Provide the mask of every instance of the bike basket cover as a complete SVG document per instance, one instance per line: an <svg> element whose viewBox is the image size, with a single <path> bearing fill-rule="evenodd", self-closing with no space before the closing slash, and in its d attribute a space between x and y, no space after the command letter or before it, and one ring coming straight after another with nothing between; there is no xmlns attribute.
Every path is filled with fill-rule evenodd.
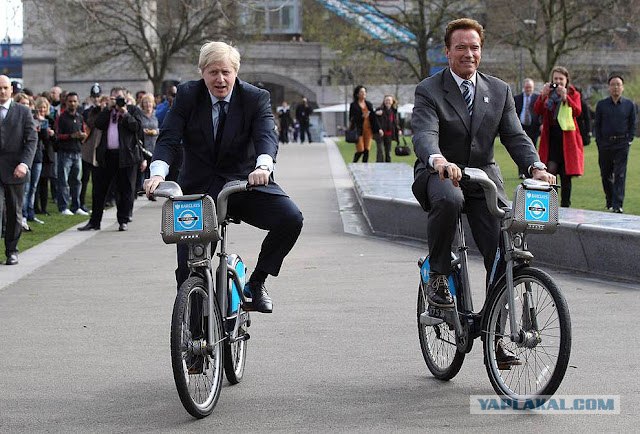
<svg viewBox="0 0 640 434"><path fill-rule="evenodd" d="M558 225L558 199L556 190L550 187L540 187L523 183L516 188L515 197L513 203L513 217L509 229L514 232L551 233L555 232Z"/></svg>
<svg viewBox="0 0 640 434"><path fill-rule="evenodd" d="M211 197L204 195L191 195L167 200L163 206L163 215L161 232L164 243L188 243L196 241L204 242L217 241L219 238L217 227L215 205Z"/></svg>

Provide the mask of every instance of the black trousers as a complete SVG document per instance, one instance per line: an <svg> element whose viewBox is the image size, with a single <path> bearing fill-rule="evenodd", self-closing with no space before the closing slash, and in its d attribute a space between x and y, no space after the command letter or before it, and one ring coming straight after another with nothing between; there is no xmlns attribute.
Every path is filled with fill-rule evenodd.
<svg viewBox="0 0 640 434"><path fill-rule="evenodd" d="M309 127L310 126L308 122L306 123L301 122L300 125L300 143L303 143L305 139L305 133L306 131L306 135L309 142L309 143L313 142L310 134Z"/></svg>
<svg viewBox="0 0 640 434"><path fill-rule="evenodd" d="M81 181L80 204L83 209L86 203L85 199L89 181L92 176L92 174L94 167L92 164L82 160L82 174Z"/></svg>
<svg viewBox="0 0 640 434"><path fill-rule="evenodd" d="M249 191L232 195L229 200L229 214L252 226L269 231L262 244L255 269L274 276L278 275L285 257L294 246L302 229L303 221L302 213L292 200L286 196L276 195L255 191ZM178 288L188 277L189 272L187 264L188 258L188 247L184 245L177 245L177 252L178 267L175 273Z"/></svg>
<svg viewBox="0 0 640 434"><path fill-rule="evenodd" d="M7 256L18 251L17 245L22 231L22 212L25 183L15 184L5 184L0 181L0 216L5 215L6 220L5 233L5 252Z"/></svg>
<svg viewBox="0 0 640 434"><path fill-rule="evenodd" d="M384 135L382 138L378 137L376 139L376 162L391 162L391 153L392 137Z"/></svg>
<svg viewBox="0 0 640 434"><path fill-rule="evenodd" d="M625 190L626 175L629 147L628 145L618 149L607 149L599 148L599 164L603 188L605 195L607 208L621 209L623 205Z"/></svg>
<svg viewBox="0 0 640 434"><path fill-rule="evenodd" d="M108 150L105 156L105 165L95 167L93 172L94 182L92 198L93 199L92 212L90 222L99 227L103 215L104 207L107 193L112 180L115 180L117 203L117 219L119 223L128 223L133 208L134 194L134 186L136 178L137 166L119 167L119 150Z"/></svg>
<svg viewBox="0 0 640 434"><path fill-rule="evenodd" d="M458 220L463 208L466 213L474 240L484 259L485 268L489 277L494 265L500 237L500 220L489 213L482 189L478 186L460 181L461 188L456 188L450 180L446 179L441 181L436 173L429 176L427 182L427 193L431 208L428 214L428 230L429 262L431 271L438 274L448 275L450 270L452 245L455 238Z"/></svg>

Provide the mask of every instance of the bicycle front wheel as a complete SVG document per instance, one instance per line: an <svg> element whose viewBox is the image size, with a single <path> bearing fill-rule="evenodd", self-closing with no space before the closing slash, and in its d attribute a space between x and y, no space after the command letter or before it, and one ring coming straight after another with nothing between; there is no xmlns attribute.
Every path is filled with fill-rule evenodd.
<svg viewBox="0 0 640 434"><path fill-rule="evenodd" d="M517 409L534 408L543 404L549 396L555 393L563 378L569 362L571 343L571 325L569 312L566 301L557 285L549 275L538 269L528 267L514 271L514 282L515 312L509 312L507 291L504 285L492 294L485 315L484 359L487 372L494 390L506 403ZM502 346L515 355L521 364L501 364L495 352L501 339ZM517 332L523 339L520 343L510 342L510 315L516 315Z"/></svg>
<svg viewBox="0 0 640 434"><path fill-rule="evenodd" d="M194 417L201 418L208 416L213 410L219 397L222 385L223 367L222 339L223 339L222 321L215 296L213 300L214 311L209 313L208 302L209 295L204 280L200 277L190 277L180 286L174 305L171 328L171 357L175 384L181 401L186 410ZM213 315L213 330L207 333L208 315Z"/></svg>
<svg viewBox="0 0 640 434"><path fill-rule="evenodd" d="M457 350L455 331L445 321L435 326L421 324L420 319L420 315L426 311L428 304L425 291L421 282L418 288L417 313L418 331L421 350L426 364L431 373L437 378L441 380L449 380L455 376L461 368L466 354Z"/></svg>

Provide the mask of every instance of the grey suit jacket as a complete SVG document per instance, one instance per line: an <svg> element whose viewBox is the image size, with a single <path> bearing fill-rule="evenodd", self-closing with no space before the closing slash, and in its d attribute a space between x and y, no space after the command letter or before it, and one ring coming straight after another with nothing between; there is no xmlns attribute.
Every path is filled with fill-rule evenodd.
<svg viewBox="0 0 640 434"><path fill-rule="evenodd" d="M539 159L534 145L523 130L514 107L514 101L509 86L504 82L494 77L478 72L475 91L472 118L469 114L461 92L448 67L444 70L424 80L416 86L412 123L414 149L417 159L414 168L414 182L412 189L415 196L423 208L428 211L430 207L426 192L427 177L434 171L428 164L429 155L441 154L449 161L463 167L471 167L483 169L497 185L499 198L505 203L507 199L500 170L494 159L494 140L498 135L511 156L520 167L528 167Z"/></svg>
<svg viewBox="0 0 640 434"><path fill-rule="evenodd" d="M33 116L28 108L12 101L6 115L4 120L0 122L0 179L3 184L20 184L26 182L26 176L20 179L13 176L13 172L18 164L25 163L30 169L35 154L38 140Z"/></svg>

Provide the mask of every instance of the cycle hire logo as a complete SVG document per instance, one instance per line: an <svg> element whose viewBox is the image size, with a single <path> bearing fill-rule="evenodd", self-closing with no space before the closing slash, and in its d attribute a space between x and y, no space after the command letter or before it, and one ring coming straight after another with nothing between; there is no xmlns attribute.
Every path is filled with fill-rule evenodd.
<svg viewBox="0 0 640 434"><path fill-rule="evenodd" d="M525 195L525 221L549 222L549 192L531 191L527 191Z"/></svg>
<svg viewBox="0 0 640 434"><path fill-rule="evenodd" d="M178 233L181 232L203 231L202 204L202 200L196 200L194 201L176 201L173 203L174 225L174 232Z"/></svg>

